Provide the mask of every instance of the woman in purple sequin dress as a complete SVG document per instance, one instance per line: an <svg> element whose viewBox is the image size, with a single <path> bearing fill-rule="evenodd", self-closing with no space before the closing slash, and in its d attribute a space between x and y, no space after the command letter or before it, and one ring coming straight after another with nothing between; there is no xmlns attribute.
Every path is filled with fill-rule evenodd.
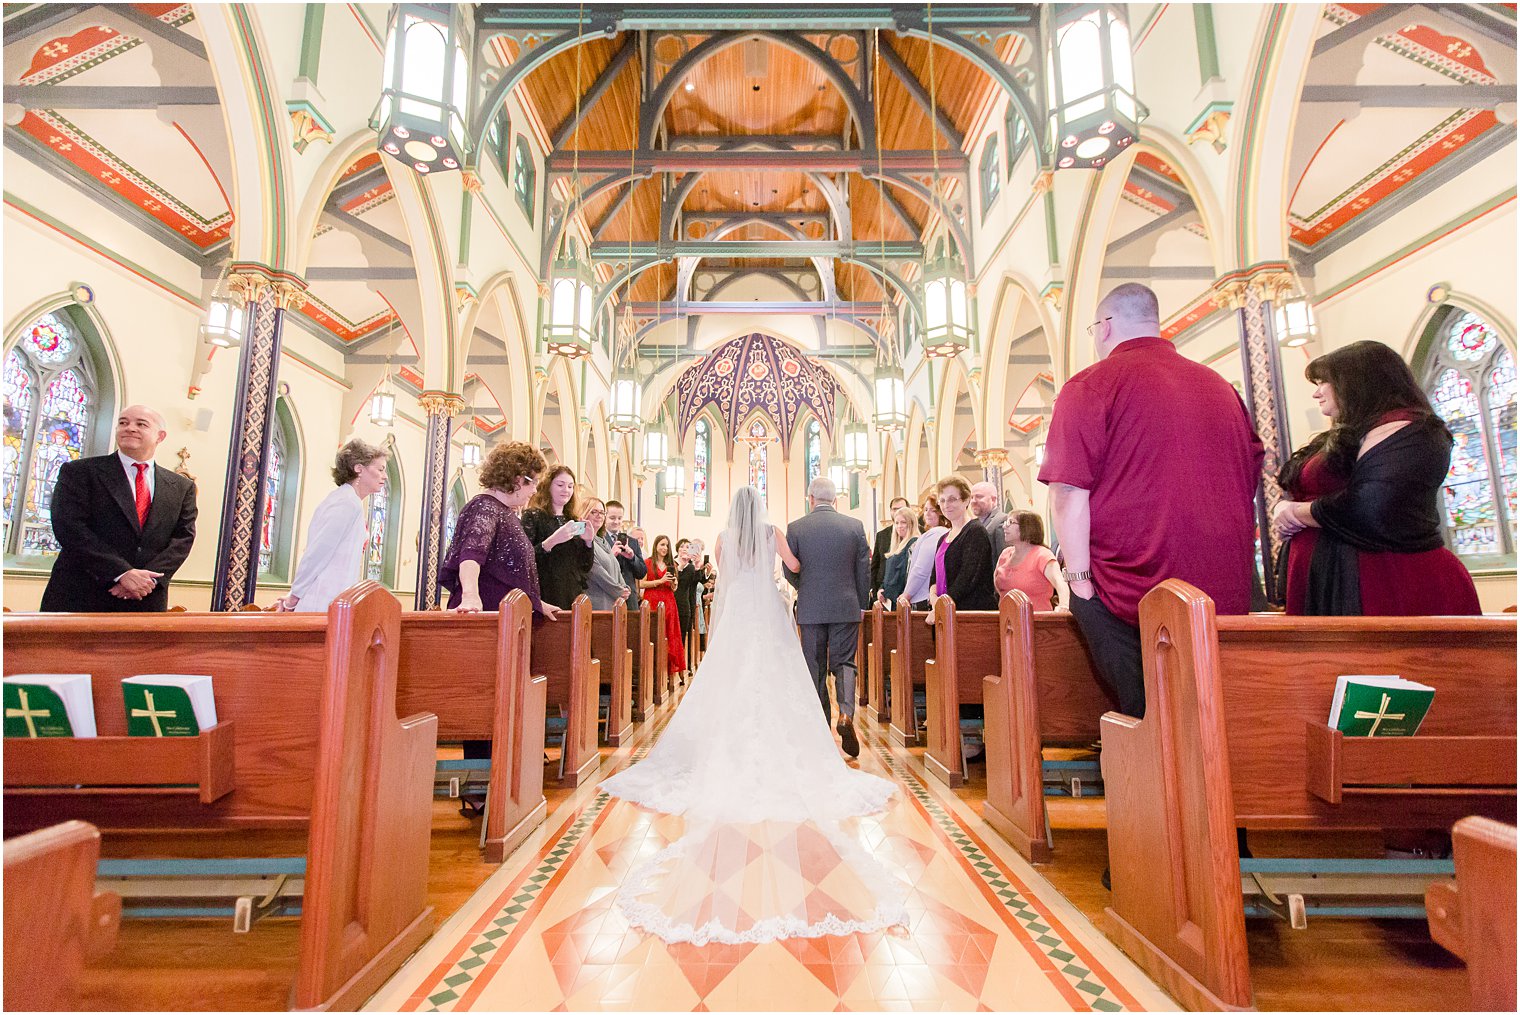
<svg viewBox="0 0 1520 1015"><path fill-rule="evenodd" d="M461 509L452 540L440 570L440 586L448 591L448 608L463 613L497 610L503 598L514 589L522 590L533 604L536 624L544 618L555 619L561 611L541 600L534 549L517 515L532 494L546 463L538 451L523 441L495 445L482 464L478 477L485 490Z"/></svg>

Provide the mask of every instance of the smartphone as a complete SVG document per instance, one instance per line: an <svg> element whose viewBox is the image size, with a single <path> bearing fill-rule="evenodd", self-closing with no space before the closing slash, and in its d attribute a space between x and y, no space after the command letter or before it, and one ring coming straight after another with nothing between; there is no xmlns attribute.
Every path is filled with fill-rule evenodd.
<svg viewBox="0 0 1520 1015"><path fill-rule="evenodd" d="M617 535L616 541L621 544L626 546L629 542L629 537L627 533L620 532Z"/></svg>
<svg viewBox="0 0 1520 1015"><path fill-rule="evenodd" d="M581 519L571 523L573 533L576 535L583 535L586 530L586 522Z"/></svg>
<svg viewBox="0 0 1520 1015"><path fill-rule="evenodd" d="M705 569L710 563L710 558L708 554L704 554L702 562Z"/></svg>

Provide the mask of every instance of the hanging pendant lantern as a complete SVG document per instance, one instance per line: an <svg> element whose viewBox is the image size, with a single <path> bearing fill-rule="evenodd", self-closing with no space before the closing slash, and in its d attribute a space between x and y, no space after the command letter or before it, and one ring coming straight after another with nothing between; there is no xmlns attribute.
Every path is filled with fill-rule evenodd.
<svg viewBox="0 0 1520 1015"><path fill-rule="evenodd" d="M1051 127L1057 168L1100 168L1136 140L1141 109L1135 95L1132 47L1123 5L1105 4L1050 5L1047 58L1048 95L1051 106Z"/></svg>
<svg viewBox="0 0 1520 1015"><path fill-rule="evenodd" d="M935 258L925 265L923 290L926 329L924 336L925 355L931 358L949 358L957 355L969 346L971 338L969 295L964 271L952 243L941 237L937 244Z"/></svg>
<svg viewBox="0 0 1520 1015"><path fill-rule="evenodd" d="M468 142L464 114L469 86L468 53L473 7L466 4L402 4L395 5L387 32L383 89L377 118L381 150L422 175L458 169L464 163Z"/></svg>
<svg viewBox="0 0 1520 1015"><path fill-rule="evenodd" d="M684 457L677 455L669 458L664 470L664 493L666 497L679 496L685 494L686 477Z"/></svg>
<svg viewBox="0 0 1520 1015"><path fill-rule="evenodd" d="M567 244L564 256L554 263L543 332L546 348L551 355L560 355L573 360L589 357L592 352L594 322L592 306L595 280L590 268L581 257L579 243L571 239Z"/></svg>
<svg viewBox="0 0 1520 1015"><path fill-rule="evenodd" d="M906 389L901 366L883 364L877 367L873 380L874 396L873 422L877 430L888 432L902 429L906 426L907 418Z"/></svg>
<svg viewBox="0 0 1520 1015"><path fill-rule="evenodd" d="M241 344L245 318L244 304L230 292L228 279L231 260L224 262L208 302L206 316L199 328L201 339L214 346L224 348L235 348ZM89 292L88 287L81 286L85 291Z"/></svg>
<svg viewBox="0 0 1520 1015"><path fill-rule="evenodd" d="M838 493L844 492L848 489L849 475L843 460L836 455L830 459L826 470L828 478L833 482Z"/></svg>
<svg viewBox="0 0 1520 1015"><path fill-rule="evenodd" d="M1290 348L1299 348L1310 345L1318 339L1318 327L1310 300L1307 295L1301 293L1279 302L1274 311L1274 321L1277 339L1281 345Z"/></svg>
<svg viewBox="0 0 1520 1015"><path fill-rule="evenodd" d="M377 426L388 428L394 426L396 397L392 386L388 366L385 377L372 395L369 417L370 422Z"/></svg>
<svg viewBox="0 0 1520 1015"><path fill-rule="evenodd" d="M614 432L628 434L639 432L644 427L641 415L642 391L636 368L636 326L630 302L625 300L619 323L617 359L609 395L608 427Z"/></svg>
<svg viewBox="0 0 1520 1015"><path fill-rule="evenodd" d="M463 466L467 468L477 468L481 465L483 458L483 449L481 441L471 432L467 432L461 448L461 461Z"/></svg>
<svg viewBox="0 0 1520 1015"><path fill-rule="evenodd" d="M846 424L843 429L844 466L848 471L865 472L870 466L869 430L865 424L857 421L853 421Z"/></svg>
<svg viewBox="0 0 1520 1015"><path fill-rule="evenodd" d="M651 425L644 435L643 458L643 468L648 473L658 473L665 469L668 461L668 437L659 423Z"/></svg>

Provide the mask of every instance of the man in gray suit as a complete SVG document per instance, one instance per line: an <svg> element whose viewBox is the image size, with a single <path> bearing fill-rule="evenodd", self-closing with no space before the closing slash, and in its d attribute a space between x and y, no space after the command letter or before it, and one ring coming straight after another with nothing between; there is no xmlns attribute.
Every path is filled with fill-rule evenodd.
<svg viewBox="0 0 1520 1015"><path fill-rule="evenodd" d="M999 506L997 490L992 483L983 481L972 485L970 504L978 525L982 525L992 544L992 555L994 563L1000 557L1005 544L1003 525L1008 516Z"/></svg>
<svg viewBox="0 0 1520 1015"><path fill-rule="evenodd" d="M800 574L783 568L788 581L798 589L796 611L804 653L827 720L832 721L827 675L833 671L840 718L838 729L845 754L858 758L860 747L853 723L856 699L856 673L855 656L862 610L867 606L870 581L870 551L862 523L838 513L834 507L837 492L834 483L823 475L809 483L808 500L812 512L788 525L787 544L801 566Z"/></svg>

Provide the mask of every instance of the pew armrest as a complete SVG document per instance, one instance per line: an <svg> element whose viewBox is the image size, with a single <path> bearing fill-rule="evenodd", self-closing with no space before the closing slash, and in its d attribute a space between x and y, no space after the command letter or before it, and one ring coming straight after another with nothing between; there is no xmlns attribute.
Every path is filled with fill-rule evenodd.
<svg viewBox="0 0 1520 1015"><path fill-rule="evenodd" d="M197 795L203 804L211 804L235 789L235 733L233 721L224 721L203 731L196 737L9 738L5 746L4 789L7 795L76 793L81 794L148 794Z"/></svg>
<svg viewBox="0 0 1520 1015"><path fill-rule="evenodd" d="M1516 736L1490 736L1345 737L1340 731L1313 721L1306 721L1306 787L1313 795L1331 804L1340 804L1345 795L1514 796L1516 792Z"/></svg>

